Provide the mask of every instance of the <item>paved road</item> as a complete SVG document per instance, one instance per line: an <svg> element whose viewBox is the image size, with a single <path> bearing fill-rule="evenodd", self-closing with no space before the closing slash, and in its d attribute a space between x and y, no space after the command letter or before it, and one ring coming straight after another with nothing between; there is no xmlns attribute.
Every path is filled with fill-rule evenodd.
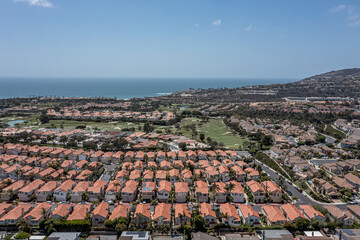
<svg viewBox="0 0 360 240"><path fill-rule="evenodd" d="M286 182L288 190L292 193L292 196L296 196L299 200L296 202L299 204L307 204L314 205L318 204L306 196L305 196L297 190L295 188L290 182L289 184L287 180ZM261 165L264 172L268 174L271 178L273 181L278 182L279 178L279 174L275 171L274 171L267 166L261 163L260 161L256 160L255 161L256 163Z"/></svg>
<svg viewBox="0 0 360 240"><path fill-rule="evenodd" d="M292 184L287 181L286 182L288 190L292 193L292 195L297 197L298 199L299 200L295 203L298 205L304 204L311 205L323 205L321 206L328 205L335 205L341 209L345 210L347 205L344 203L332 204L324 203L320 203L313 200L306 195L305 195L301 193L297 190L295 188ZM267 166L261 163L260 161L256 160L255 161L256 163L261 165L264 172L268 174L271 178L273 181L278 182L279 176L279 174L278 173Z"/></svg>
<svg viewBox="0 0 360 240"><path fill-rule="evenodd" d="M116 165L112 165L106 164L108 165L104 165L104 170L105 170L103 174L101 175L100 179L104 181L109 182L109 180L110 180L112 176L110 172L111 171L113 171L115 169Z"/></svg>

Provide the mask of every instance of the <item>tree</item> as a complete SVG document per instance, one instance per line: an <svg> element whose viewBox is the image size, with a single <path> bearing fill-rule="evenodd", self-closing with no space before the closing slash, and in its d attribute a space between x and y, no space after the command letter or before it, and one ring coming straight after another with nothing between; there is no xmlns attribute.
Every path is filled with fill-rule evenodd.
<svg viewBox="0 0 360 240"><path fill-rule="evenodd" d="M271 135L262 135L261 140L260 139L261 144L265 146L269 146L273 144L273 139Z"/></svg>
<svg viewBox="0 0 360 240"><path fill-rule="evenodd" d="M39 117L39 119L42 125L43 124L50 122L49 121L49 117L44 113L40 115L42 116Z"/></svg>
<svg viewBox="0 0 360 240"><path fill-rule="evenodd" d="M86 192L82 192L81 195L81 197L82 201L87 202L89 199L88 192L84 191Z"/></svg>
<svg viewBox="0 0 360 240"><path fill-rule="evenodd" d="M202 142L205 140L205 134L204 133L200 133L199 137Z"/></svg>
<svg viewBox="0 0 360 240"><path fill-rule="evenodd" d="M190 225L184 225L183 227L185 238L185 240L190 240L191 238L192 226Z"/></svg>
<svg viewBox="0 0 360 240"><path fill-rule="evenodd" d="M96 150L97 148L97 144L93 141L88 141L83 143L83 147L88 150Z"/></svg>
<svg viewBox="0 0 360 240"><path fill-rule="evenodd" d="M203 231L205 230L205 226L206 224L205 220L202 216L198 215L196 215L192 221L194 226L195 231Z"/></svg>
<svg viewBox="0 0 360 240"><path fill-rule="evenodd" d="M121 235L122 232L127 230L127 227L125 223L119 223L115 226L115 230L119 236L120 235Z"/></svg>
<svg viewBox="0 0 360 240"><path fill-rule="evenodd" d="M304 218L300 219L295 222L295 226L296 230L300 231L304 231L308 229L309 229L310 225L310 221L307 219L302 219Z"/></svg>
<svg viewBox="0 0 360 240"><path fill-rule="evenodd" d="M32 229L28 222L24 219L21 219L17 224L18 230L23 232L30 233L32 232Z"/></svg>
<svg viewBox="0 0 360 240"><path fill-rule="evenodd" d="M144 132L148 133L153 131L154 129L155 128L151 125L150 124L149 122L145 122L143 129L144 129Z"/></svg>
<svg viewBox="0 0 360 240"><path fill-rule="evenodd" d="M68 137L66 136L61 136L60 138L60 142L62 142L65 146L65 143L68 141Z"/></svg>
<svg viewBox="0 0 360 240"><path fill-rule="evenodd" d="M128 141L124 138L118 138L114 140L112 144L113 144L113 146L117 149L123 150L128 144Z"/></svg>
<svg viewBox="0 0 360 240"><path fill-rule="evenodd" d="M185 142L181 142L180 144L179 142L179 148L183 150L184 151L186 151L186 143Z"/></svg>

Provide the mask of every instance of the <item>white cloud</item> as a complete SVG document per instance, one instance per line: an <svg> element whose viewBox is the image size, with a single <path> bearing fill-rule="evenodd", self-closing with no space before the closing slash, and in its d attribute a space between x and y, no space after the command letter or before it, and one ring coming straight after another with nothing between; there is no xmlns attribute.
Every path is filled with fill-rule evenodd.
<svg viewBox="0 0 360 240"><path fill-rule="evenodd" d="M197 24L194 24L195 27L199 27L199 24L195 23Z"/></svg>
<svg viewBox="0 0 360 240"><path fill-rule="evenodd" d="M348 26L353 27L355 27L360 26L360 20L356 20L358 21L353 21L348 23Z"/></svg>
<svg viewBox="0 0 360 240"><path fill-rule="evenodd" d="M358 6L350 5L338 5L330 10L329 12L332 13L345 12L347 16L347 24L349 27L353 27L360 26L360 10Z"/></svg>
<svg viewBox="0 0 360 240"><path fill-rule="evenodd" d="M53 6L53 5L50 1L46 0L14 0L14 2L26 2L33 6L38 6L48 8L52 8Z"/></svg>
<svg viewBox="0 0 360 240"><path fill-rule="evenodd" d="M331 11L328 12L335 13L341 11L347 8L347 6L345 5L340 5L336 6L329 10Z"/></svg>
<svg viewBox="0 0 360 240"><path fill-rule="evenodd" d="M251 24L250 24L244 29L247 31L252 31L256 29L256 27Z"/></svg>
<svg viewBox="0 0 360 240"><path fill-rule="evenodd" d="M212 22L213 27L214 26L220 26L222 24L222 20L219 19Z"/></svg>

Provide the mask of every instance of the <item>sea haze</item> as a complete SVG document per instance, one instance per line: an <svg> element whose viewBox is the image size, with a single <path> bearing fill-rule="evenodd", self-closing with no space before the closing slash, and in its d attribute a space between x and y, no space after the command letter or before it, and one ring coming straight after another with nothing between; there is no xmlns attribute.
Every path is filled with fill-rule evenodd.
<svg viewBox="0 0 360 240"><path fill-rule="evenodd" d="M104 79L96 78L87 79L83 78L42 78L38 79L32 78L0 78L0 98L26 97L33 96L83 97L115 97L121 99L158 96L168 94L176 91L201 88L229 88L246 86L251 85L256 85L293 82L299 79L222 79L218 78L204 79L194 78L178 79L172 78L166 79L164 78L160 79L120 78L122 79L108 78Z"/></svg>

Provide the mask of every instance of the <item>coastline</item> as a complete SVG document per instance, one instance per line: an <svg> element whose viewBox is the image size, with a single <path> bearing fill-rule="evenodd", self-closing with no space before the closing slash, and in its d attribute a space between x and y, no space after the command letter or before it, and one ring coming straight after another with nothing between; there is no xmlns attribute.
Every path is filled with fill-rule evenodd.
<svg viewBox="0 0 360 240"><path fill-rule="evenodd" d="M295 82L300 79L258 79L240 78L236 79L220 78L213 78L209 79L199 78L192 78L180 79L176 78L162 79L131 79L133 78L126 79L122 78L116 79L98 79L92 78L88 79L68 78L41 78L37 79L33 78L0 78L0 99L20 97L82 97L91 98L100 97L122 99L126 99L165 96L178 91L182 91L191 89L228 88L232 88L248 86Z"/></svg>

